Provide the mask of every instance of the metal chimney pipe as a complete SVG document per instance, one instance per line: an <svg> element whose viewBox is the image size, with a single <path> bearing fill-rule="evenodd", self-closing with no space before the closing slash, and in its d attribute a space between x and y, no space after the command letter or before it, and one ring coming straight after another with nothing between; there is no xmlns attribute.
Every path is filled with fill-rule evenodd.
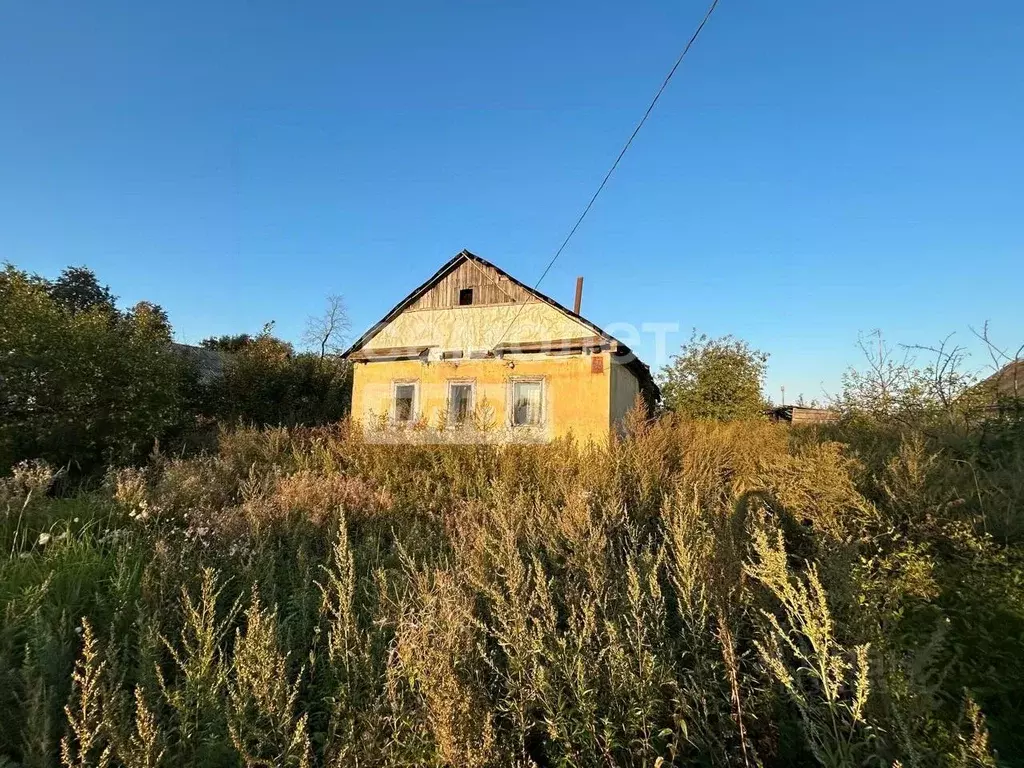
<svg viewBox="0 0 1024 768"><path fill-rule="evenodd" d="M577 276L576 285L574 307L574 313L580 314L584 279L583 276Z"/></svg>

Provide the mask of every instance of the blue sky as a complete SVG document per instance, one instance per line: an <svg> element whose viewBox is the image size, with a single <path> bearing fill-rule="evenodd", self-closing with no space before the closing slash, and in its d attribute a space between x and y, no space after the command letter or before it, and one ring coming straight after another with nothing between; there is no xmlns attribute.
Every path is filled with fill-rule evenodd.
<svg viewBox="0 0 1024 768"><path fill-rule="evenodd" d="M33 2L5 3L0 22L0 258L48 275L69 264L87 264L129 304L144 297L164 305L181 339L258 329L272 319L281 335L295 339L328 292L345 295L358 334L455 253L468 247L532 285L581 210L706 8L696 2L337 2ZM772 3L724 0L586 221L540 288L569 304L576 274L586 275L583 313L599 324L679 323L676 346L693 326L714 335L732 333L771 353L769 393L820 395L856 357L857 333L880 327L892 342L933 343L951 332L969 344L968 326L990 321L996 338L1008 344L1024 342L1024 4L1007 0L971 3L930 0ZM639 350L653 357L653 336Z"/></svg>

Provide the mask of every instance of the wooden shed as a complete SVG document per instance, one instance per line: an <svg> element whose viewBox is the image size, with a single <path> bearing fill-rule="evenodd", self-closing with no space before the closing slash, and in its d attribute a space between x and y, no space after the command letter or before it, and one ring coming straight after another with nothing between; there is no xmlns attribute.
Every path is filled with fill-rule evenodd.
<svg viewBox="0 0 1024 768"><path fill-rule="evenodd" d="M805 425L827 423L838 421L839 415L835 410L791 405L789 406L781 406L770 410L766 413L772 421L787 423L794 425Z"/></svg>

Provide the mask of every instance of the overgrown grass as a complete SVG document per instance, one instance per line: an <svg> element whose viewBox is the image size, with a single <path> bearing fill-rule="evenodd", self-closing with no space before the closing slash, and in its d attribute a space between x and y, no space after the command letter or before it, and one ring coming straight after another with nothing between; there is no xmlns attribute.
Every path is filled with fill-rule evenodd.
<svg viewBox="0 0 1024 768"><path fill-rule="evenodd" d="M103 487L61 499L46 496L52 473L39 464L21 467L0 486L0 609L0 765L167 766L830 765L976 766L1024 762L1024 526L1024 438L1010 427L980 435L848 425L798 433L762 422L645 422L636 415L627 438L604 450L565 442L542 446L401 446L364 443L344 425L330 430L225 430L218 453L185 460L154 456L144 468L111 470Z"/></svg>

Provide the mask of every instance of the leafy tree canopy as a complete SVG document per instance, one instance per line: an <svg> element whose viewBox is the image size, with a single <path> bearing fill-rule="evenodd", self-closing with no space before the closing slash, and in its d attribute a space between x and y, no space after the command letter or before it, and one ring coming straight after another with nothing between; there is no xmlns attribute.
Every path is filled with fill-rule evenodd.
<svg viewBox="0 0 1024 768"><path fill-rule="evenodd" d="M116 313L115 303L116 299L109 287L101 285L93 271L83 266L66 267L57 279L47 284L47 292L56 303L74 313L97 309Z"/></svg>
<svg viewBox="0 0 1024 768"><path fill-rule="evenodd" d="M53 280L0 264L0 477L17 461L40 458L87 473L107 462L131 462L147 454L158 439L162 444L202 443L217 420L274 425L316 425L340 420L347 413L351 390L351 364L331 354L347 323L341 297L331 297L314 352L297 354L291 343L273 336L273 323L267 323L258 335L238 334L203 340L202 347L224 353L214 375L203 375L196 357L172 345L172 329L166 312L153 302L141 301L122 313L115 306L116 297L86 267L70 267Z"/></svg>
<svg viewBox="0 0 1024 768"><path fill-rule="evenodd" d="M54 297L54 285L7 265L0 274L0 412L0 466L4 469L22 458L43 458L51 462L87 469L108 460L130 459L147 453L156 438L182 422L182 383L188 372L168 345L169 327L159 328L154 322L165 315L153 304L120 316L102 296L113 299L105 288L87 298L88 291L64 293L64 299ZM87 277L77 284L89 286Z"/></svg>
<svg viewBox="0 0 1024 768"><path fill-rule="evenodd" d="M243 334L225 335L203 339L199 344L203 348L233 353L238 352L250 345L254 340L250 334L242 333Z"/></svg>
<svg viewBox="0 0 1024 768"><path fill-rule="evenodd" d="M147 301L139 301L127 314L127 319L137 326L140 331L151 334L154 338L158 338L170 342L172 338L172 329L166 311L158 305Z"/></svg>
<svg viewBox="0 0 1024 768"><path fill-rule="evenodd" d="M724 420L760 417L767 406L762 390L768 355L729 335L714 339L694 331L690 339L663 369L661 386L665 408L691 418Z"/></svg>

